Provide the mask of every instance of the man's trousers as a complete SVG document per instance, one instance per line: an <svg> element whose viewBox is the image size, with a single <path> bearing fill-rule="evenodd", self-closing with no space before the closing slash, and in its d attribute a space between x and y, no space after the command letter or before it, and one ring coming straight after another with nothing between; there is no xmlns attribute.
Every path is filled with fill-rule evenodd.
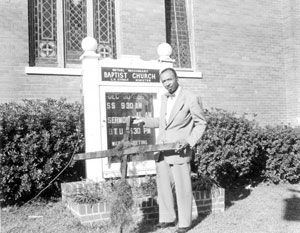
<svg viewBox="0 0 300 233"><path fill-rule="evenodd" d="M178 223L179 227L188 227L191 225L192 217L192 202L193 198L191 182L191 174L190 163L174 164L168 164L163 160L156 163L157 173L157 187L158 193L159 215L159 222L172 222L176 220L176 215L174 205L173 191L175 187L176 198L178 210Z"/></svg>

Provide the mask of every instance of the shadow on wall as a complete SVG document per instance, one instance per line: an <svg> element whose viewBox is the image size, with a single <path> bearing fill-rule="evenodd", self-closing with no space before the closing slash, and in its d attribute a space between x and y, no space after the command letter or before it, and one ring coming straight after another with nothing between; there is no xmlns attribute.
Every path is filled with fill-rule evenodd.
<svg viewBox="0 0 300 233"><path fill-rule="evenodd" d="M141 211L143 212L143 216L141 221L139 223L136 228L133 232L136 233L149 233L155 231L155 227L158 222L158 204L156 200L157 199L151 198L147 201L143 201L141 204Z"/></svg>
<svg viewBox="0 0 300 233"><path fill-rule="evenodd" d="M236 188L226 189L225 192L225 207L228 208L234 205L236 201L242 200L246 198L250 195L252 190L248 188L242 187L238 187Z"/></svg>
<svg viewBox="0 0 300 233"><path fill-rule="evenodd" d="M289 189L289 191L293 192L293 193L291 197L292 198L284 199L285 205L285 213L283 217L285 220L290 221L300 221L300 190ZM298 196L295 194L298 193Z"/></svg>

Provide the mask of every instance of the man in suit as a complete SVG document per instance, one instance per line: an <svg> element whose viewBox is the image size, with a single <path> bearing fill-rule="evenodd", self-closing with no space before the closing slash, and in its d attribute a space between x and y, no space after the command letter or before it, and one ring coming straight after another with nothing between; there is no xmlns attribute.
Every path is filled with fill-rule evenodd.
<svg viewBox="0 0 300 233"><path fill-rule="evenodd" d="M201 137L206 127L206 122L203 112L201 100L196 94L181 87L178 82L178 77L176 71L172 68L166 68L160 72L160 81L167 91L161 98L161 103L160 118L142 118L136 119L136 123L144 123L145 127L159 127L159 133L156 144L169 143L177 143L178 147L173 150L160 153L156 156L157 180L158 199L159 209L159 222L158 227L161 228L175 226L176 218L172 189L175 186L176 199L178 208L178 226L177 233L185 233L190 228L192 220L192 197L191 174L190 161L192 153L191 148L195 146L197 142Z"/></svg>

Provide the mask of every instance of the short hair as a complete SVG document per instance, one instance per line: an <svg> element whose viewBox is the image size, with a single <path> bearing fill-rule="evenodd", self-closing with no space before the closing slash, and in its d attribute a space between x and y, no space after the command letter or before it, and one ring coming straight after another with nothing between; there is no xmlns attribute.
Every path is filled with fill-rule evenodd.
<svg viewBox="0 0 300 233"><path fill-rule="evenodd" d="M173 73L177 79L178 77L177 73L175 69L171 67L166 67L168 68L165 68L160 71L160 75L165 72L168 71L174 72Z"/></svg>

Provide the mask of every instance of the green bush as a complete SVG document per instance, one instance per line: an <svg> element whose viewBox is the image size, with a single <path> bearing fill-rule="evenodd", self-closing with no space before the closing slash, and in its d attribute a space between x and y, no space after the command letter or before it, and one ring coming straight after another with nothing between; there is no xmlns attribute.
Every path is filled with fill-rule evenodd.
<svg viewBox="0 0 300 233"><path fill-rule="evenodd" d="M21 203L32 198L50 183L63 169L71 159L72 154L82 152L84 148L83 121L83 109L79 103L68 103L63 99L59 100L47 99L46 101L34 100L25 100L21 103L6 103L0 104L0 129L1 189L2 193L1 202L5 204ZM204 175L211 178L223 187L240 184L249 184L250 182L263 180L275 183L283 182L298 183L300 179L300 129L287 126L261 127L254 121L250 121L243 117L238 117L234 114L221 110L206 111L208 126L201 140L196 148L196 153L194 161L194 166L199 175ZM70 165L58 179L53 182L51 186L41 194L46 197L60 196L60 183L71 181L83 175L82 164L77 162ZM153 190L153 185L145 188Z"/></svg>
<svg viewBox="0 0 300 233"><path fill-rule="evenodd" d="M0 129L1 157L1 187L2 193L1 202L5 204L11 204L20 203L29 200L49 184L56 175L67 165L71 158L72 154L83 151L84 146L83 133L82 111L80 103L68 103L63 99L59 100L47 99L46 101L34 100L25 100L21 103L8 103L0 104L0 115L1 125ZM71 166L41 195L51 197L60 195L60 182L71 180L82 174L82 169L78 169L72 162Z"/></svg>
<svg viewBox="0 0 300 233"><path fill-rule="evenodd" d="M267 153L268 157L264 171L264 176L265 180L275 183L278 183L283 181L291 183L300 183L300 128L293 128L289 126L280 126L272 127L268 126L264 131L261 140L262 145L264 149Z"/></svg>
<svg viewBox="0 0 300 233"><path fill-rule="evenodd" d="M260 129L255 121L250 121L243 117L236 117L234 113L229 113L223 110L218 109L210 111L206 111L207 124L207 128L203 136L196 149L195 162L199 173L210 177L221 185L225 187L232 184L243 183L248 182L249 178L259 177L262 169L265 165L266 159L260 144Z"/></svg>
<svg viewBox="0 0 300 233"><path fill-rule="evenodd" d="M269 127L261 127L253 120L247 120L245 116L239 117L232 113L217 109L218 110L206 111L207 121L208 125L206 130L196 149L196 153L194 161L198 173L209 176L223 187L226 187L243 184L249 184L253 182L259 182L263 180L274 183L285 182L296 183L300 181L300 160L299 156L300 140L299 128L285 127L281 126Z"/></svg>

